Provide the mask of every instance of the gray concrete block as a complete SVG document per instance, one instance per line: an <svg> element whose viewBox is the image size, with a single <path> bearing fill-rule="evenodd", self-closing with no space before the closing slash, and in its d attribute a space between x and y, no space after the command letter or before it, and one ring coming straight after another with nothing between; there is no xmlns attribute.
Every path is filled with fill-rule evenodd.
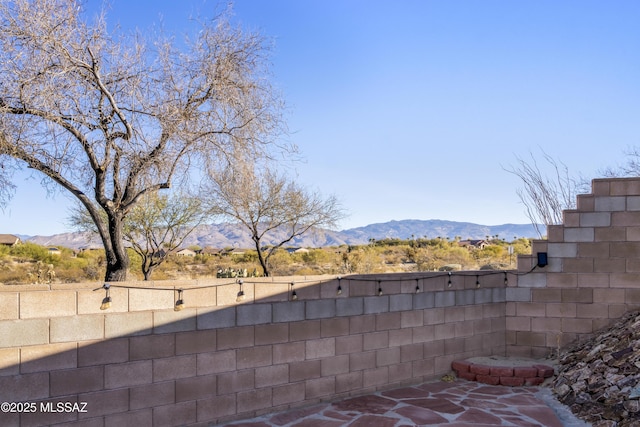
<svg viewBox="0 0 640 427"><path fill-rule="evenodd" d="M414 309L418 310L423 309L435 308L435 293L430 291L428 292L421 292L415 295L413 299Z"/></svg>
<svg viewBox="0 0 640 427"><path fill-rule="evenodd" d="M292 301L286 302L273 303L272 307L272 312L273 322L277 323L282 322L301 321L305 319L305 303L301 301Z"/></svg>
<svg viewBox="0 0 640 427"><path fill-rule="evenodd" d="M439 292L435 292L435 307L441 307L454 306L456 303L456 295L455 291L443 291Z"/></svg>
<svg viewBox="0 0 640 427"><path fill-rule="evenodd" d="M394 295L390 295L389 310L392 311L405 311L413 309L413 298L414 294L396 294Z"/></svg>
<svg viewBox="0 0 640 427"><path fill-rule="evenodd" d="M349 298L341 299L336 299L336 316L349 316L362 315L364 312L364 303L362 297L353 297Z"/></svg>
<svg viewBox="0 0 640 427"><path fill-rule="evenodd" d="M312 300L306 301L306 308L305 315L306 319L317 319L324 318L335 317L336 313L336 306L335 299L329 299L325 300Z"/></svg>
<svg viewBox="0 0 640 427"><path fill-rule="evenodd" d="M389 311L389 296L381 295L383 296L364 297L364 313L367 314L387 312Z"/></svg>
<svg viewBox="0 0 640 427"><path fill-rule="evenodd" d="M267 303L263 304L253 304L241 305L236 308L237 314L237 325L242 326L271 323L272 319L272 305Z"/></svg>
<svg viewBox="0 0 640 427"><path fill-rule="evenodd" d="M236 311L235 307L226 307L221 309L209 310L198 309L197 324L197 329L201 330L206 329L211 329L231 327L236 326Z"/></svg>
<svg viewBox="0 0 640 427"><path fill-rule="evenodd" d="M475 294L477 291L472 289L463 290L455 291L455 305L470 305L474 304Z"/></svg>

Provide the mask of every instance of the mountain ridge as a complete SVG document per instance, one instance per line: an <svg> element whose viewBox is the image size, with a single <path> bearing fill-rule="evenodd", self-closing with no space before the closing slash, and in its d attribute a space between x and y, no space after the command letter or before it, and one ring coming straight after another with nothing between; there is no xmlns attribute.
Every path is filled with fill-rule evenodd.
<svg viewBox="0 0 640 427"><path fill-rule="evenodd" d="M408 220L395 220L337 231L322 229L316 229L299 238L292 240L289 246L313 248L331 246L368 244L371 239L378 240L388 238L408 239L413 238L440 238L482 239L497 236L508 241L522 237L533 238L537 234L532 224L504 224L491 226L472 223L434 219L428 220L406 219ZM183 247L195 245L203 247L225 248L229 247L250 248L255 247L249 234L242 226L230 223L200 225L185 240ZM61 246L77 249L85 247L102 247L99 239L84 232L73 232L44 236L24 236L25 240L45 246ZM272 244L282 237L279 241L284 240L284 232L276 232L274 238L261 242L265 245Z"/></svg>

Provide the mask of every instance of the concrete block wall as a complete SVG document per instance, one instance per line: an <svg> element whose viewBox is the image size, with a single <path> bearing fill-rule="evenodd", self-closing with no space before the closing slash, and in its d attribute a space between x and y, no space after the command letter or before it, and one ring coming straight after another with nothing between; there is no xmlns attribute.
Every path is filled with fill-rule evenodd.
<svg viewBox="0 0 640 427"><path fill-rule="evenodd" d="M426 273L370 276L283 278L246 281L243 285L246 300L236 303L239 285L227 279L162 283L126 283L127 288L111 287L112 307L105 311L99 309L105 290L93 291L99 284L16 286L0 286L0 402L27 403L34 406L15 406L16 412L0 413L0 426L78 425L116 426L125 425L206 425L378 390L433 379L449 372L452 361L469 357L505 354L505 313L507 292L503 274L455 273L449 286L447 276ZM172 288L182 288L186 309L177 312L172 309L178 293ZM71 411L51 412L57 403L71 405ZM297 299L292 299L292 289L296 291Z"/></svg>
<svg viewBox="0 0 640 427"><path fill-rule="evenodd" d="M577 195L577 209L564 211L563 224L548 227L547 240L533 241L532 255L518 258L518 272L523 275L511 282L507 291L506 318L506 342L508 355L538 357L547 355L610 324L629 310L640 307L640 178L593 179L591 194ZM536 267L538 251L548 254L548 266L540 268Z"/></svg>

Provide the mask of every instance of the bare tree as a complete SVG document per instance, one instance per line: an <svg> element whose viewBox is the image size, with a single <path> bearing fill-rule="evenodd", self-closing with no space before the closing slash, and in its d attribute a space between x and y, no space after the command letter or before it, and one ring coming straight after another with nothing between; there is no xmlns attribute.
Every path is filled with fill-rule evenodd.
<svg viewBox="0 0 640 427"><path fill-rule="evenodd" d="M504 170L515 175L521 179L523 187L517 190L517 194L525 207L527 215L531 221L539 236L542 237L546 234L546 226L554 224L561 224L563 220L563 210L574 209L576 202L576 196L585 189L585 181L573 177L564 163L557 161L543 151L542 158L552 173L548 175L540 169L537 158L530 152L530 161L517 156L517 165ZM545 228L541 229L542 224Z"/></svg>
<svg viewBox="0 0 640 427"><path fill-rule="evenodd" d="M624 151L625 159L625 163L622 164L615 167L608 167L598 172L603 176L608 177L635 177L640 176L640 148L635 146L631 146Z"/></svg>
<svg viewBox="0 0 640 427"><path fill-rule="evenodd" d="M335 226L336 222L344 216L336 196L324 198L318 193L309 191L282 175L276 173L267 167L263 168L241 161L237 161L217 173L212 173L205 194L209 195L208 203L211 207L211 213L225 217L244 226L250 233L258 254L258 258L265 276L270 276L269 259L276 250L296 238L316 228Z"/></svg>
<svg viewBox="0 0 640 427"><path fill-rule="evenodd" d="M182 245L184 241L205 218L200 199L184 195L160 196L154 194L143 198L131 211L126 219L123 232L125 240L130 243L133 249L142 259L141 269L145 280L149 280L154 270L166 260L169 255Z"/></svg>
<svg viewBox="0 0 640 427"><path fill-rule="evenodd" d="M123 238L141 258L141 270L145 280L149 280L154 270L165 261L206 218L207 214L199 198L182 194L160 195L156 193L144 194L126 217L123 226ZM77 204L71 210L69 225L81 231L94 235L98 233L95 223L83 205ZM105 213L100 214L106 218Z"/></svg>
<svg viewBox="0 0 640 427"><path fill-rule="evenodd" d="M269 83L265 40L260 36L232 27L224 17L202 23L192 37L178 43L160 36L148 42L141 34L123 35L108 32L104 13L91 22L83 19L81 3L73 0L8 0L0 2L0 181L10 182L13 170L27 166L42 174L49 190L64 189L74 196L88 212L95 224L105 249L107 264L105 281L125 281L129 260L123 241L123 222L142 196L169 188L179 180L182 188L194 177L193 168L203 168L231 153L246 152L250 157L264 152L274 136L283 130L280 101ZM10 192L0 191L4 204Z"/></svg>

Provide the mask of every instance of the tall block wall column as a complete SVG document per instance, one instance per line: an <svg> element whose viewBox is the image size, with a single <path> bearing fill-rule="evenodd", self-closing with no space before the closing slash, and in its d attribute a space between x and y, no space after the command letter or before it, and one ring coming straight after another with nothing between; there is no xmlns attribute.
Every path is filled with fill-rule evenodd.
<svg viewBox="0 0 640 427"><path fill-rule="evenodd" d="M578 195L576 209L564 211L563 224L548 226L547 240L533 241L531 256L521 256L518 260L519 279L507 291L506 321L507 327L507 355L541 357L549 354L579 338L606 326L629 310L640 306L640 178L593 179L591 194ZM548 266L536 268L538 252L547 253Z"/></svg>

